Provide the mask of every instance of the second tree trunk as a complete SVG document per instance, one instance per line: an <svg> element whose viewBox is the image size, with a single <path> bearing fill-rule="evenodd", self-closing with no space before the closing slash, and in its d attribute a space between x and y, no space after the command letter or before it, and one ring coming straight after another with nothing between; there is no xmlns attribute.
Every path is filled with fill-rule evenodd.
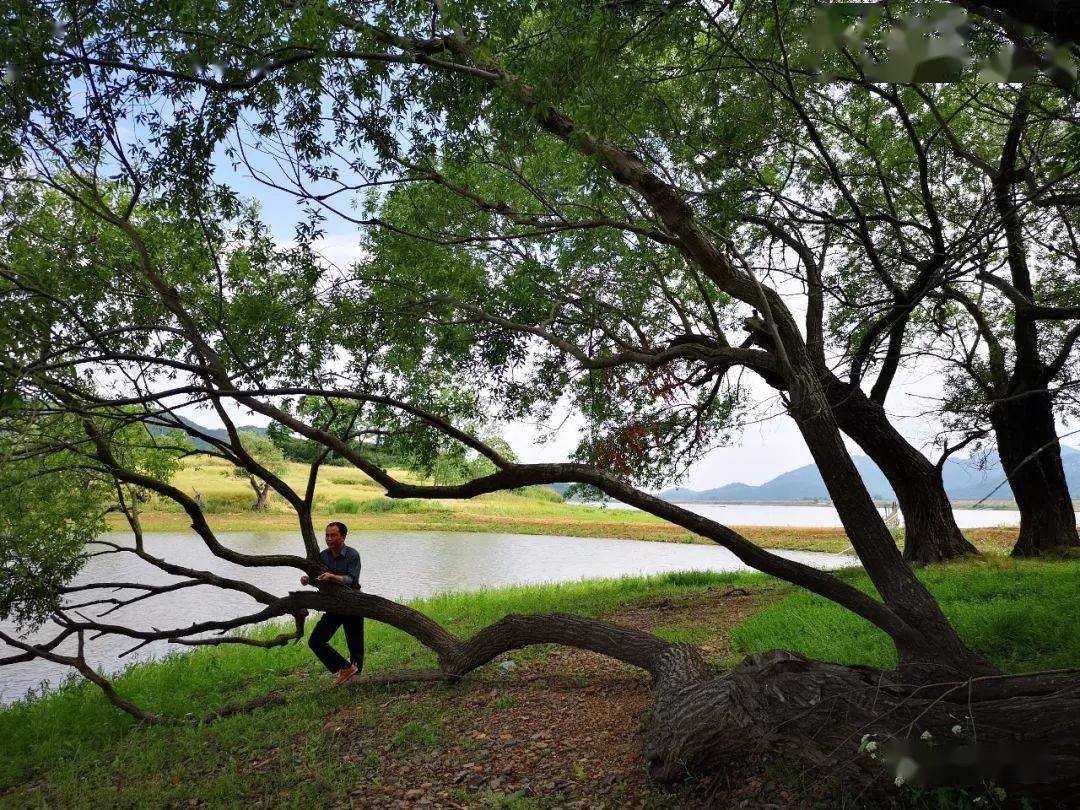
<svg viewBox="0 0 1080 810"><path fill-rule="evenodd" d="M826 394L839 427L877 464L895 492L904 521L905 544L904 557L910 562L920 564L940 562L977 552L974 546L964 538L955 521L951 503L946 494L939 469L905 439L889 421L883 406L871 400L859 388L849 386L834 377L826 385Z"/></svg>
<svg viewBox="0 0 1080 810"><path fill-rule="evenodd" d="M995 432L1000 459L1020 512L1020 534L1013 551L1014 556L1029 557L1048 552L1080 546L1074 510L1065 476L1050 397L1044 393L1033 393L997 401L990 409L991 422Z"/></svg>

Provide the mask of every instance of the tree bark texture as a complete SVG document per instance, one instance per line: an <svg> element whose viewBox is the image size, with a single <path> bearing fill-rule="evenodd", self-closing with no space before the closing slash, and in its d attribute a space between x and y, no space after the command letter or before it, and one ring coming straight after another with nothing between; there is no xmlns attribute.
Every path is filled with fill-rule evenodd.
<svg viewBox="0 0 1080 810"><path fill-rule="evenodd" d="M945 491L940 470L902 436L890 422L882 405L871 400L856 386L850 386L835 377L825 380L826 393L839 427L859 445L881 470L894 490L904 521L904 558L914 564L932 564L978 553L975 547L965 539L956 523L951 503Z"/></svg>
<svg viewBox="0 0 1080 810"><path fill-rule="evenodd" d="M1000 400L992 405L990 414L997 441L999 455L1020 512L1020 533L1012 554L1021 557L1033 557L1047 552L1080 547L1075 514L1063 468L1050 395L1033 391L1026 395Z"/></svg>
<svg viewBox="0 0 1080 810"><path fill-rule="evenodd" d="M1002 787L1014 803L1024 794L1053 807L1071 807L1080 788L1080 674L978 679L928 688L911 687L878 670L816 662L781 650L751 656L727 675L686 682L674 689L657 690L654 714L646 738L645 753L652 775L660 781L675 781L689 773L716 772L737 761L763 762L780 759L804 766L807 776L829 779L839 776L849 788L887 787L899 773L912 787L954 786L983 793L989 783ZM877 762L859 748L866 734L875 741Z"/></svg>

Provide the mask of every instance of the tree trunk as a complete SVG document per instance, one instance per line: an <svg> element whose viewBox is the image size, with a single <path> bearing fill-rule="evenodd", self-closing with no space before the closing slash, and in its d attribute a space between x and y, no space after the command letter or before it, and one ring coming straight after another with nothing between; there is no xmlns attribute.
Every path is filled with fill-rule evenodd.
<svg viewBox="0 0 1080 810"><path fill-rule="evenodd" d="M268 509L268 504L270 492L270 487L269 483L260 483L253 479L249 479L250 483L254 490L256 495L256 501L252 507L252 511L264 511Z"/></svg>
<svg viewBox="0 0 1080 810"><path fill-rule="evenodd" d="M1012 556L1028 557L1080 546L1075 515L1062 464L1051 399L1046 392L1033 392L1028 394L1000 400L992 405L990 415L996 437L999 455L1020 512L1020 532Z"/></svg>
<svg viewBox="0 0 1080 810"><path fill-rule="evenodd" d="M751 656L727 675L684 682L674 688L657 690L654 714L646 737L645 754L652 775L660 781L677 781L689 772L719 773L736 761L764 763L780 761L800 765L808 782L840 778L851 792L890 788L899 774L913 788L948 786L967 788L981 796L991 784L1005 790L1010 807L1025 795L1055 807L1072 807L1080 784L1080 674L989 678L919 689L897 682L888 674L873 669L814 662L781 650ZM859 751L866 734L874 741L874 752ZM872 807L876 797L864 794Z"/></svg>
<svg viewBox="0 0 1080 810"><path fill-rule="evenodd" d="M937 603L907 565L872 500L846 448L826 397L818 383L807 371L790 385L789 409L819 469L848 536L866 571L883 599L921 638L915 643L904 643L895 638L901 669L910 680L921 680L990 674L996 671L987 661L967 648L942 613Z"/></svg>
<svg viewBox="0 0 1080 810"><path fill-rule="evenodd" d="M990 417L996 436L1000 458L1021 514L1020 534L1012 555L1026 557L1037 556L1045 552L1080 546L1075 516L1062 465L1051 396L1046 389L1052 378L1040 355L1040 326L1030 307L1017 305L1013 316L1014 367L1008 388L991 403ZM1027 92L1021 92L1017 99L997 174L993 178L994 201L1003 226L1012 285L1026 301L1035 301L1035 290L1027 260L1027 244L1024 238L1022 212L1016 193L1020 178L1015 170L1020 160L1020 143L1030 110Z"/></svg>
<svg viewBox="0 0 1080 810"><path fill-rule="evenodd" d="M867 397L861 389L846 384L831 374L825 381L826 395L840 428L858 444L883 472L895 492L904 520L904 558L912 563L929 564L978 553L975 547L965 539L955 521L952 506L945 492L940 470L902 436L889 421L883 406Z"/></svg>

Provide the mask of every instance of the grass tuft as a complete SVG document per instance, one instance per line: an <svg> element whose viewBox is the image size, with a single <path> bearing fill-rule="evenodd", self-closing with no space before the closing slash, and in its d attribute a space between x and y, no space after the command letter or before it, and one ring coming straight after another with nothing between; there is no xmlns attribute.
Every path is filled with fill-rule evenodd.
<svg viewBox="0 0 1080 810"><path fill-rule="evenodd" d="M419 499L393 499L385 497L380 497L362 502L359 506L358 512L365 513L423 514L428 513L447 513L451 511L449 507L437 501L431 501Z"/></svg>

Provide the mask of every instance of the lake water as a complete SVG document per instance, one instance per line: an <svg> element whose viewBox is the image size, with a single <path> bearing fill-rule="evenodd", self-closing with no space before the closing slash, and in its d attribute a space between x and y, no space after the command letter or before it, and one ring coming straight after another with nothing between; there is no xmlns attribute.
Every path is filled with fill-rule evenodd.
<svg viewBox="0 0 1080 810"><path fill-rule="evenodd" d="M363 563L362 587L367 591L397 600L516 584L555 582L692 570L725 572L747 569L729 552L717 546L554 536L436 532L356 532L349 535L349 543L360 551ZM242 615L259 609L256 603L243 595L202 585L154 597L111 613L105 620L138 628L185 626L193 622ZM196 535L188 533L147 533L147 551L183 565L247 579L278 595L299 588L298 571L288 568L245 569L214 558ZM132 581L156 584L176 581L131 554L111 554L91 559L76 581ZM42 661L0 667L0 704L13 702L43 683L57 684L70 672L69 668ZM116 656L136 643L130 639L107 636L87 645L87 659L102 671L116 671L126 664L184 648L157 642L122 660ZM227 546L244 553L303 553L299 536L292 532L259 532L255 533L222 533L219 537ZM852 556L801 552L777 552L783 556L822 568L837 568L857 564ZM104 537L118 543L131 542L127 533L112 533ZM15 628L0 622L2 630L11 634ZM80 592L78 602L94 597Z"/></svg>
<svg viewBox="0 0 1080 810"><path fill-rule="evenodd" d="M786 526L809 527L838 527L842 525L836 509L829 505L750 503L719 504L715 503L679 503L684 508L730 526ZM953 509L957 524L961 528L974 528L1019 525L1019 511L1014 509L962 509ZM618 501L609 501L606 507L618 509L634 509Z"/></svg>

